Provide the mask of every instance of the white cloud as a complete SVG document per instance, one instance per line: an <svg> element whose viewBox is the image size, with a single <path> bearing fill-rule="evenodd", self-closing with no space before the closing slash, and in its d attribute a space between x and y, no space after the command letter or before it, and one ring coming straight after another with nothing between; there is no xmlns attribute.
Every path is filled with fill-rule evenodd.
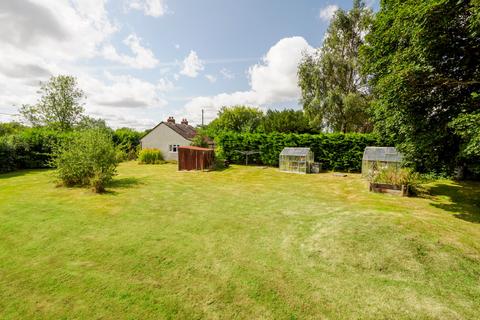
<svg viewBox="0 0 480 320"><path fill-rule="evenodd" d="M107 72L104 74L106 81L102 81L87 75L79 75L79 84L86 92L90 102L97 106L120 108L137 108L160 107L166 106L167 102L159 95L162 82L158 85L127 75L113 75Z"/></svg>
<svg viewBox="0 0 480 320"><path fill-rule="evenodd" d="M191 50L188 56L184 59L183 64L183 68L180 72L180 74L193 78L197 77L200 71L204 70L204 61L200 60L196 52L192 50Z"/></svg>
<svg viewBox="0 0 480 320"><path fill-rule="evenodd" d="M161 92L167 92L171 91L176 88L175 87L173 83L169 80L163 78L159 80L157 84L157 89Z"/></svg>
<svg viewBox="0 0 480 320"><path fill-rule="evenodd" d="M118 29L109 18L105 6L105 1L89 0L64 1L50 0L17 0L15 1L0 1L0 26L0 61L2 61L0 69L0 108L12 108L9 106L33 102L36 96L35 92L39 82L47 79L50 75L69 72L75 62L81 59L88 59L97 56L100 47Z"/></svg>
<svg viewBox="0 0 480 320"><path fill-rule="evenodd" d="M91 58L97 54L99 45L118 29L109 19L105 7L105 1L84 0L71 1L39 0L33 1L17 0L15 1L0 1L0 41L2 45L2 49L17 50L23 55L30 54L34 57L70 61L80 58Z"/></svg>
<svg viewBox="0 0 480 320"><path fill-rule="evenodd" d="M326 22L329 22L339 8L337 5L327 5L327 6L321 9L320 8L319 17L320 19Z"/></svg>
<svg viewBox="0 0 480 320"><path fill-rule="evenodd" d="M260 106L268 104L286 102L297 100L300 96L300 90L297 83L297 68L302 56L302 52L313 52L314 50L303 37L292 37L282 39L272 47L269 50L264 58L262 63L256 64L250 67L248 72L250 80L250 90L231 93L224 93L213 96L202 96L191 99L185 106L185 111L192 115L194 121L198 121L198 115L201 109L205 109L211 117L223 106L228 106L242 104Z"/></svg>
<svg viewBox="0 0 480 320"><path fill-rule="evenodd" d="M168 8L165 0L131 0L127 2L127 6L131 9L142 11L145 15L155 17L159 17L164 15L168 12Z"/></svg>
<svg viewBox="0 0 480 320"><path fill-rule="evenodd" d="M214 75L208 74L204 76L206 77L205 78L211 83L215 83L217 80L217 79Z"/></svg>
<svg viewBox="0 0 480 320"><path fill-rule="evenodd" d="M115 48L111 44L107 45L103 48L102 53L105 58L109 60L118 62L137 69L142 69L153 68L157 66L159 62L151 50L142 46L140 38L134 34L130 34L123 42L132 52L135 56L130 56L123 54L119 54Z"/></svg>
<svg viewBox="0 0 480 320"><path fill-rule="evenodd" d="M232 80L235 76L231 71L225 68L222 68L220 71L221 75L226 79Z"/></svg>
<svg viewBox="0 0 480 320"><path fill-rule="evenodd" d="M46 81L51 75L68 74L77 77L80 87L86 92L87 98L86 110L88 114L107 115L105 118L111 126L123 125L129 121L133 127L143 128L152 125L144 121L133 121L136 114L140 120L149 116L141 116L148 110L149 115L167 104L163 93L173 89L173 84L169 80L161 79L153 83L127 75L96 74L97 68L82 67L79 63L103 55L103 48L108 47L111 37L119 28L109 17L105 7L105 0L16 0L14 1L0 1L0 62L0 113L16 113L19 105L26 103L34 103L38 98L37 90L40 81ZM124 42L134 53L133 57L118 55L132 65L139 67L148 67L158 62L150 51L142 46L139 38L133 35L126 38ZM117 118L108 118L108 114L116 114Z"/></svg>

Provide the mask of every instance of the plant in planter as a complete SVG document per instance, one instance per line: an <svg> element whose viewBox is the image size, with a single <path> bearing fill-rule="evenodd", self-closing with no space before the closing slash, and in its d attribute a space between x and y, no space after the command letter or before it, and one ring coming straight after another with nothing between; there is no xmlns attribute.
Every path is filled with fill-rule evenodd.
<svg viewBox="0 0 480 320"><path fill-rule="evenodd" d="M375 172L369 177L370 185L370 191L376 192L389 193L405 196L413 193L417 185L418 185L419 175L411 169L407 168L385 167Z"/></svg>

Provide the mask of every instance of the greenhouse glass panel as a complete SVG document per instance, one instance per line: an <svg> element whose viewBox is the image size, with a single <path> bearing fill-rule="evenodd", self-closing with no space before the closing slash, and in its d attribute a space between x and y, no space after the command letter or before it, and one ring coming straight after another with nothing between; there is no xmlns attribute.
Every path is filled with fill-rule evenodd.
<svg viewBox="0 0 480 320"><path fill-rule="evenodd" d="M284 148L280 154L279 159L279 169L284 172L303 173L310 173L310 167L314 160L314 156L312 151L308 148L295 148Z"/></svg>
<svg viewBox="0 0 480 320"><path fill-rule="evenodd" d="M366 147L364 151L362 162L362 176L367 177L382 169L389 167L393 167L398 168L400 167L404 156L393 147Z"/></svg>

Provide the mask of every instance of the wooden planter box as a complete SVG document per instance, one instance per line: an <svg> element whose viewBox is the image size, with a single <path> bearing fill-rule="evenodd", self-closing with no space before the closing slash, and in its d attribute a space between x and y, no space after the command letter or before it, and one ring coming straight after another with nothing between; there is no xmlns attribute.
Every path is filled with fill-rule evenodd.
<svg viewBox="0 0 480 320"><path fill-rule="evenodd" d="M408 194L408 186L406 185L396 185L388 184L374 183L370 183L369 189L373 192L382 193L387 193L402 196L407 196Z"/></svg>

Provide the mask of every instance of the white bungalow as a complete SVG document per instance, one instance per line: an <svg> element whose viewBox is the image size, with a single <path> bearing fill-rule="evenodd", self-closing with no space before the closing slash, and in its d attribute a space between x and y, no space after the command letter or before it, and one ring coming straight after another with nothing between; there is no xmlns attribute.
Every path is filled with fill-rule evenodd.
<svg viewBox="0 0 480 320"><path fill-rule="evenodd" d="M147 134L141 139L141 145L142 149L151 148L159 149L162 153L165 160L178 160L178 146L189 146L196 134L195 128L188 124L187 119L182 119L181 123L176 123L174 117L169 117L166 122L161 122L156 126Z"/></svg>

